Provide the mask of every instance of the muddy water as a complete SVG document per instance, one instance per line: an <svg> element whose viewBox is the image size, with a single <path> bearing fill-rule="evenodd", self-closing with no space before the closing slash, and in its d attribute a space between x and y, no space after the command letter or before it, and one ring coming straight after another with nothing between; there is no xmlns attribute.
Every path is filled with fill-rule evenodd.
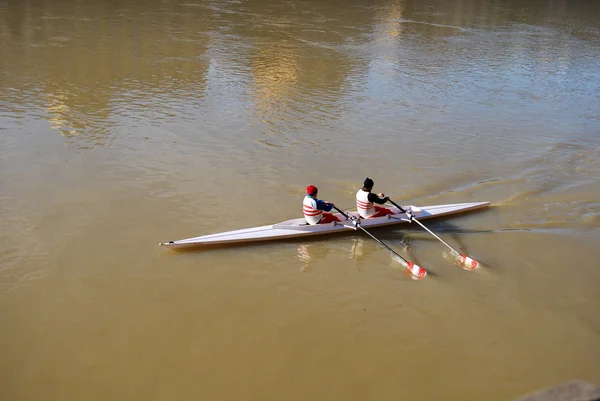
<svg viewBox="0 0 600 401"><path fill-rule="evenodd" d="M600 124L599 111L600 7L593 1L386 1L368 2L66 1L11 1L0 3L0 319L0 395L7 400L49 399L376 400L504 400L566 379L579 378L600 384L600 273L598 266L600 231ZM351 209L355 190L367 175L375 180L377 188L403 203L420 205L490 200L491 209L427 224L449 242L483 261L486 267L471 273L454 266L443 245L415 226L382 229L372 232L404 256L432 272L424 282L409 281L386 250L363 234L200 252L173 253L158 247L157 242L282 221L298 215L305 185L318 185L322 197Z"/></svg>

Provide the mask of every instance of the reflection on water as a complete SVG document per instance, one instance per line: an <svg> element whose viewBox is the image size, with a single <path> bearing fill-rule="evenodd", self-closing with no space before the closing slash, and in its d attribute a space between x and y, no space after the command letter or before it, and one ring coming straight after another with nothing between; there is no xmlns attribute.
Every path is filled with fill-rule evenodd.
<svg viewBox="0 0 600 401"><path fill-rule="evenodd" d="M105 144L112 126L117 126L128 116L135 115L136 119L168 120L185 114L177 111L179 105L193 104L203 97L209 62L205 56L210 39L204 13L183 13L177 4L163 3L158 7L145 7L146 12L142 12L136 3L125 4L122 8L109 7L105 2L58 2L51 4L26 1L9 3L4 13L5 19L11 21L12 29L2 30L2 48L11 57L2 57L2 66L16 91L2 94L0 102L27 105L44 104L40 114L71 143L75 138L86 147ZM25 91L31 84L37 88L35 92Z"/></svg>
<svg viewBox="0 0 600 401"><path fill-rule="evenodd" d="M252 97L261 122L266 124L266 129L264 143L268 145L276 145L274 141L269 141L269 136L283 134L271 125L276 125L281 120L285 122L293 120L293 116L288 116L288 111L295 97L293 93L298 82L298 67L296 63L294 51L288 47L282 46L263 49L254 58L254 65L253 72L254 76L252 93Z"/></svg>
<svg viewBox="0 0 600 401"><path fill-rule="evenodd" d="M300 244L297 249L297 255L301 264L300 271L307 272L315 266L320 264L327 259L331 252L346 254L355 262L355 269L360 271L370 264L369 258L374 255L381 253L385 254L389 251L378 245L372 239L357 237L349 237L344 241L344 245L337 245L333 248L330 244L315 242ZM400 240L395 234L393 246L398 253L406 252L409 248L409 238L403 235ZM392 268L400 266L392 263Z"/></svg>
<svg viewBox="0 0 600 401"><path fill-rule="evenodd" d="M471 1L430 7L417 2L394 0L371 7L360 5L338 8L335 2L322 3L311 1L292 5L258 0L250 6L240 2L123 2L117 7L93 1L45 3L41 7L36 1L10 2L3 10L2 47L9 56L0 61L14 92L3 91L1 102L22 105L43 104L51 124L67 138L77 137L88 146L103 145L102 136L123 135L118 125L131 120L151 120L157 124L186 119L193 122L222 108L241 107L261 133L254 138L260 143L276 146L314 142L351 122L344 121L356 103L363 103L367 111L380 110L385 117L394 113L409 119L416 110L434 120L442 118L441 113L452 113L462 101L479 112L494 106L500 118L515 118L512 110L555 101L560 105L564 95L582 100L567 107L593 122L599 107L597 79L590 81L587 71L593 67L598 51L593 45L597 31L559 23L569 12L585 19L588 14L561 2L541 6L534 11L523 8L486 7L486 2ZM222 80L231 94L223 105L223 98L206 99L206 94ZM349 136L345 139L351 144L361 140ZM25 90L33 84L36 92ZM386 97L383 105L377 98Z"/></svg>
<svg viewBox="0 0 600 401"><path fill-rule="evenodd" d="M313 260L314 256L311 254L310 249L310 245L299 245L297 250L298 254L298 258L300 259L301 263L301 265L300 270L304 272L310 270Z"/></svg>

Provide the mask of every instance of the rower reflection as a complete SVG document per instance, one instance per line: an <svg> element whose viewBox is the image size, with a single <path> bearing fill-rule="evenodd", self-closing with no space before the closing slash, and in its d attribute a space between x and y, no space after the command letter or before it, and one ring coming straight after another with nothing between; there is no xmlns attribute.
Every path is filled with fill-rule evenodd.
<svg viewBox="0 0 600 401"><path fill-rule="evenodd" d="M315 245L303 244L298 246L298 257L301 261L301 265L300 270L304 272L312 268L316 261L320 259L324 259L326 255L330 253L330 248L326 246L320 245Z"/></svg>
<svg viewBox="0 0 600 401"><path fill-rule="evenodd" d="M378 247L368 239L364 238L352 238L350 241L350 246L336 246L334 249L343 253L348 253L348 258L356 260L356 269L361 269L363 266L366 259L378 250ZM300 271L307 271L313 267L318 262L325 259L329 255L333 248L322 244L300 244L297 249L297 254L301 264Z"/></svg>
<svg viewBox="0 0 600 401"><path fill-rule="evenodd" d="M370 256L378 250L378 248L374 242L369 239L363 238L353 238L352 243L349 250L349 258L355 260L357 270L362 270L367 259Z"/></svg>

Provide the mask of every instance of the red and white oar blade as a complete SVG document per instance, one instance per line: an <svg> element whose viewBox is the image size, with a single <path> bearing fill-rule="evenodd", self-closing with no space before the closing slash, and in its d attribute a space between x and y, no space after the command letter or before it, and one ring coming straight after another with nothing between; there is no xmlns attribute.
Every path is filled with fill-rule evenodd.
<svg viewBox="0 0 600 401"><path fill-rule="evenodd" d="M413 280L420 280L424 278L427 274L426 270L415 264L411 262L407 262L409 271Z"/></svg>
<svg viewBox="0 0 600 401"><path fill-rule="evenodd" d="M416 280L422 280L427 275L427 271L423 268L411 262L406 260L398 255L393 255L394 260L401 264L406 270L406 272L411 279Z"/></svg>
<svg viewBox="0 0 600 401"><path fill-rule="evenodd" d="M477 260L473 259L468 256L464 254L459 254L458 259L458 260L460 264L463 269L468 270L472 270L477 269L480 265L480 264Z"/></svg>

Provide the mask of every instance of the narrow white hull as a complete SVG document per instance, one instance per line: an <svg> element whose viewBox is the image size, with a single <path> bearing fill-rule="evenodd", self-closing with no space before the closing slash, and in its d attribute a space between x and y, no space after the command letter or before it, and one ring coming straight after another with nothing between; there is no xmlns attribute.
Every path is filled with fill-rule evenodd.
<svg viewBox="0 0 600 401"><path fill-rule="evenodd" d="M307 225L304 218L293 219L274 224L207 235L159 244L171 249L179 249L183 248L241 244L251 242L279 240L344 232L355 227L340 214L336 214L343 223L334 223L314 225ZM489 202L466 203L428 206L419 207L420 211L413 213L413 217L422 220L451 215L489 207ZM361 225L366 229L383 226L394 225L407 222L405 214L401 213L396 215L367 219L361 219ZM400 212L396 207L390 207L395 213ZM358 217L356 212L347 213ZM402 206L406 209L411 206Z"/></svg>

